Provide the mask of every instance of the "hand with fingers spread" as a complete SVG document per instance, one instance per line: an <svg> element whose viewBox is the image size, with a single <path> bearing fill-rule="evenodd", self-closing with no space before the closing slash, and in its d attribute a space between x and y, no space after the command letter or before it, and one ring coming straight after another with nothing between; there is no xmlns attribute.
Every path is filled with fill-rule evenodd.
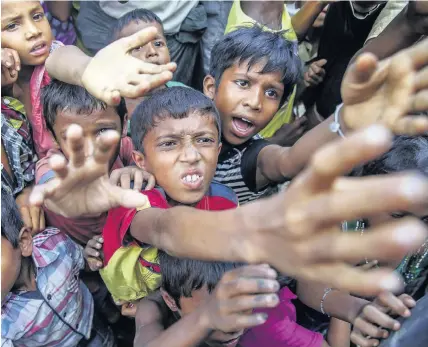
<svg viewBox="0 0 428 347"><path fill-rule="evenodd" d="M84 257L90 270L93 271L97 271L103 267L103 253L102 249L104 240L103 240L102 236L97 235L90 239L84 249Z"/></svg>
<svg viewBox="0 0 428 347"><path fill-rule="evenodd" d="M139 60L131 55L132 50L142 46L151 41L156 37L157 31L155 27L149 27L130 36L118 40L112 43L101 50L90 60L81 77L81 85L96 97L110 105L120 103L120 97L137 98L142 96L151 90L163 85L171 79L176 67L176 63L170 63L163 65L152 64Z"/></svg>
<svg viewBox="0 0 428 347"><path fill-rule="evenodd" d="M31 193L32 187L26 187L16 198L16 202L20 212L23 221L26 227L30 228L33 235L37 234L45 229L45 217L43 209L37 206L30 206L29 197Z"/></svg>
<svg viewBox="0 0 428 347"><path fill-rule="evenodd" d="M278 297L276 293L279 289L279 284L276 280L276 273L273 269L266 265L251 265L238 268L225 273L220 281L217 285L211 299L201 310L203 310L203 319L211 330L219 330L223 332L234 332L262 324L266 321L267 317L264 313L253 314L252 310L258 308L268 308L275 307L279 302Z"/></svg>
<svg viewBox="0 0 428 347"><path fill-rule="evenodd" d="M119 134L112 130L103 132L97 139L94 145L94 150L91 156L86 157L83 150L84 142L83 132L80 126L73 124L67 129L66 138L67 146L70 150L68 163L61 155L53 156L50 161L51 167L57 176L44 184L36 186L33 190L30 199L31 204L35 206L45 205L50 211L68 218L90 216L97 216L115 207L122 206L132 208L144 206L147 201L145 196L133 190L121 188L111 183L108 177L109 161L117 146L119 139Z"/></svg>
<svg viewBox="0 0 428 347"><path fill-rule="evenodd" d="M132 183L132 189L139 191L144 190L149 190L154 188L156 183L154 176L146 171L135 166L117 169L112 171L110 175L110 182L114 185L120 186L125 189L131 189L131 181Z"/></svg>
<svg viewBox="0 0 428 347"><path fill-rule="evenodd" d="M422 206L427 203L428 189L428 180L415 174L385 175L353 179L341 178L355 167L372 160L389 149L392 142L391 134L384 128L379 126L373 126L363 131L357 132L345 139L335 141L318 150L305 170L295 178L285 193L263 201L264 207L256 204L244 206L247 216L243 218L244 229L259 228L263 231L254 242L254 246L244 242L242 246L251 257L253 253L258 261L271 264L283 273L295 278L326 283L328 286L363 295L371 295L379 293L382 289L395 290L401 287L401 281L393 274L392 269L375 268L368 271L351 265L358 263L365 259L376 259L380 262L390 259L402 259L406 252L417 249L427 236L427 230L423 223L415 218L406 218L389 223L379 224L362 237L358 234L340 232L340 225L343 220L349 220L376 215L380 213L405 210L412 206ZM254 218L247 218L252 215L263 215L259 222Z"/></svg>
<svg viewBox="0 0 428 347"><path fill-rule="evenodd" d="M310 65L307 71L305 72L304 77L304 83L306 87L314 87L318 85L323 82L326 71L323 67L326 65L327 61L326 59L320 59L310 64Z"/></svg>
<svg viewBox="0 0 428 347"><path fill-rule="evenodd" d="M428 131L428 118L421 116L410 116L414 113L428 109L428 39L425 40L416 45L401 51L389 58L379 61L374 55L367 53L360 55L347 71L342 82L341 93L344 105L342 112L342 118L347 128L356 129L375 123L383 124L397 134L415 135L424 133Z"/></svg>
<svg viewBox="0 0 428 347"><path fill-rule="evenodd" d="M270 140L272 142L279 145L284 146L291 146L305 133L308 123L307 117L303 116L298 118L293 122L289 124L284 124L276 131L274 135Z"/></svg>
<svg viewBox="0 0 428 347"><path fill-rule="evenodd" d="M20 61L18 53L14 50L9 48L2 48L1 51L1 75L2 73L1 82L2 87L10 85L16 82L18 77L18 73L20 70Z"/></svg>
<svg viewBox="0 0 428 347"><path fill-rule="evenodd" d="M415 307L416 303L411 296L404 294L397 297L390 292L383 292L371 303L365 306L353 323L354 327L351 336L351 341L356 344L362 347L379 346L379 339L386 339L389 335L388 330L396 331L400 329L400 323L391 317L391 315L397 315L403 317L409 317L411 314L409 309Z"/></svg>

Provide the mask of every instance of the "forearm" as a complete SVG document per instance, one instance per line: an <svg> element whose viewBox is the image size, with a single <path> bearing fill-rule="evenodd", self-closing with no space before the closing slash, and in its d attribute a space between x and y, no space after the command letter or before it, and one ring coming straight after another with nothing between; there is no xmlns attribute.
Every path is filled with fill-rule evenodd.
<svg viewBox="0 0 428 347"><path fill-rule="evenodd" d="M329 346L334 347L350 347L350 341L351 325L348 323L338 319L332 318L329 325L327 340Z"/></svg>
<svg viewBox="0 0 428 347"><path fill-rule="evenodd" d="M53 51L46 61L45 65L48 72L51 77L70 84L82 86L81 79L86 68L91 58L86 55L78 48L74 46L62 46Z"/></svg>
<svg viewBox="0 0 428 347"><path fill-rule="evenodd" d="M308 31L313 24L318 15L321 13L325 5L322 1L306 1L301 9L293 16L291 20L294 31L295 31L299 41L304 39Z"/></svg>
<svg viewBox="0 0 428 347"><path fill-rule="evenodd" d="M282 27L282 17L284 9L284 3L280 1L247 1L241 0L240 3L242 11L248 16L260 24L265 25L271 29L276 30L280 30Z"/></svg>
<svg viewBox="0 0 428 347"><path fill-rule="evenodd" d="M347 322L352 323L364 306L368 303L366 300L354 297L347 293L337 290L332 290L324 297L326 286L323 284L312 283L299 281L297 287L297 294L300 300L306 305L318 311L321 311L321 301L323 301L323 308L326 314L340 319Z"/></svg>
<svg viewBox="0 0 428 347"><path fill-rule="evenodd" d="M397 52L410 46L420 38L420 35L414 32L409 23L406 16L406 7L398 14L379 36L370 40L355 54L350 63L354 62L358 56L364 53L372 53L380 60L384 59L396 53Z"/></svg>
<svg viewBox="0 0 428 347"><path fill-rule="evenodd" d="M208 327L206 319L204 319L202 309L198 309L190 314L184 316L176 323L167 329L163 331L160 335L149 341L147 341L144 333L144 329L141 329L137 332L134 343L134 347L162 347L166 346L171 347L196 347L209 335L211 331Z"/></svg>
<svg viewBox="0 0 428 347"><path fill-rule="evenodd" d="M257 221L251 222L249 227L245 228L243 219L257 219L246 214L247 206L236 209L218 212L204 211L184 206L178 206L165 210L151 208L137 213L131 225L131 233L134 238L140 241L154 246L178 257L186 257L207 260L237 261L253 263L259 259L253 259L253 247L255 243L253 239L257 231Z"/></svg>

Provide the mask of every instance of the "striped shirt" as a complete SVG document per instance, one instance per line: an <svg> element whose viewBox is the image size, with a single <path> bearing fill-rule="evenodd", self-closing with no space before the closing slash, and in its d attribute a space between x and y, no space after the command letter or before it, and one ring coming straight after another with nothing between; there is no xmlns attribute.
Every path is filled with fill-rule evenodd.
<svg viewBox="0 0 428 347"><path fill-rule="evenodd" d="M33 347L46 346L76 347L82 338L89 338L91 333L93 314L93 299L88 289L79 278L79 273L84 267L83 249L56 228L48 228L33 238L33 251L32 258L35 263L37 291L20 291L10 293L1 311L2 315L1 327L2 331L2 347L8 346L29 346Z"/></svg>
<svg viewBox="0 0 428 347"><path fill-rule="evenodd" d="M271 144L267 141L256 137L238 146L233 146L223 141L223 146L219 157L214 180L227 186L233 190L238 198L240 205L258 199L267 191L269 187L263 189L258 192L256 185L257 159L258 155L263 148Z"/></svg>

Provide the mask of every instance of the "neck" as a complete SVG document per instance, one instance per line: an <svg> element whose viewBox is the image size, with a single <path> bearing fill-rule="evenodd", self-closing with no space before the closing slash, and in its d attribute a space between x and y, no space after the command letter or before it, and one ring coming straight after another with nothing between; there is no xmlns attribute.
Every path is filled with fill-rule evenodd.
<svg viewBox="0 0 428 347"><path fill-rule="evenodd" d="M31 79L32 74L34 70L34 66L24 65L22 65L18 75L18 84L29 83Z"/></svg>
<svg viewBox="0 0 428 347"><path fill-rule="evenodd" d="M22 261L20 273L14 286L13 290L24 291L36 291L36 285L35 278L36 280L35 271L35 266L32 257L25 257Z"/></svg>

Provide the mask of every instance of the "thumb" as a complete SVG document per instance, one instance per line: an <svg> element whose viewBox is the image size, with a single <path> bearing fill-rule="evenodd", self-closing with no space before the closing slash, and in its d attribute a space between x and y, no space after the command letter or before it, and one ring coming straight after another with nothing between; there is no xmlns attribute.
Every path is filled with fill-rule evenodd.
<svg viewBox="0 0 428 347"><path fill-rule="evenodd" d="M315 64L319 67L323 67L327 62L327 60L326 59L322 59L315 62Z"/></svg>
<svg viewBox="0 0 428 347"><path fill-rule="evenodd" d="M124 189L120 187L116 186L110 186L111 193L115 198L115 202L116 206L121 206L127 208L135 208L146 207L150 206L147 197L139 192L132 190L128 189Z"/></svg>
<svg viewBox="0 0 428 347"><path fill-rule="evenodd" d="M123 38L117 41L117 43L122 49L123 53L129 53L132 49L137 48L143 46L154 39L157 33L157 29L154 27L148 27L128 37Z"/></svg>
<svg viewBox="0 0 428 347"><path fill-rule="evenodd" d="M349 67L348 72L348 78L347 83L357 84L361 84L365 83L370 80L378 65L378 60L373 54L369 53L364 53L358 57L354 63Z"/></svg>

